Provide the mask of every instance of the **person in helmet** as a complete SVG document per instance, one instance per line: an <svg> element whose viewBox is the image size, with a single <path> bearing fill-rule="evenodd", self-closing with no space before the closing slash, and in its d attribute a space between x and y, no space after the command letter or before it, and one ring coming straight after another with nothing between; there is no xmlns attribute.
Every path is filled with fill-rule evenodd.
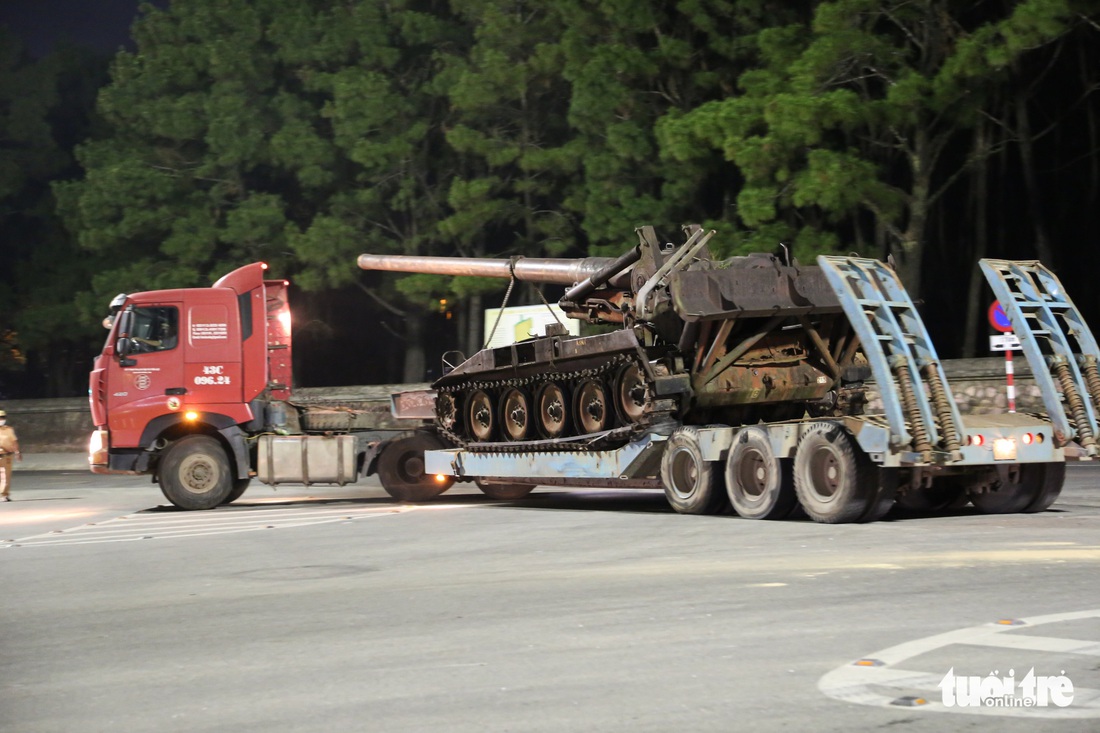
<svg viewBox="0 0 1100 733"><path fill-rule="evenodd" d="M14 428L6 424L6 412L0 409L0 498L4 501L11 501L10 492L13 456L17 457L21 462L22 456Z"/></svg>

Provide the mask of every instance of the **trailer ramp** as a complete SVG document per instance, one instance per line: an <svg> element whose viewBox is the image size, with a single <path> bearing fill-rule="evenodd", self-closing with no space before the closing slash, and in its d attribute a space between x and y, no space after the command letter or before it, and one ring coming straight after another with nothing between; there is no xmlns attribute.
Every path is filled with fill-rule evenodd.
<svg viewBox="0 0 1100 733"><path fill-rule="evenodd" d="M957 461L962 459L962 442L965 432L960 412L948 385L938 356L925 326L907 292L892 268L875 259L841 256L819 256L816 260L839 297L841 305L861 342L880 392L891 435L890 442L895 449L909 447L928 462Z"/></svg>
<svg viewBox="0 0 1100 733"><path fill-rule="evenodd" d="M1039 261L1022 261L983 259L978 264L1010 321L1039 388L1043 402L1054 429L1056 442L1063 446L1073 439L1080 445L1087 459L1098 455L1097 409L1100 405L1100 374L1098 368L1100 353L1094 336L1057 277Z"/></svg>

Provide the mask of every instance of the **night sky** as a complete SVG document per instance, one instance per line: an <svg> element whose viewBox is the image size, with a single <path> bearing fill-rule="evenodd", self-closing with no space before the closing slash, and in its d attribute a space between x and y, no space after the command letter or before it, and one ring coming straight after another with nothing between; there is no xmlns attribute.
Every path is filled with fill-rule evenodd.
<svg viewBox="0 0 1100 733"><path fill-rule="evenodd" d="M6 26L16 36L20 38L34 57L40 57L48 53L60 41L67 41L99 51L109 53L130 45L129 30L141 0L0 0L0 25ZM167 0L153 3L167 6Z"/></svg>

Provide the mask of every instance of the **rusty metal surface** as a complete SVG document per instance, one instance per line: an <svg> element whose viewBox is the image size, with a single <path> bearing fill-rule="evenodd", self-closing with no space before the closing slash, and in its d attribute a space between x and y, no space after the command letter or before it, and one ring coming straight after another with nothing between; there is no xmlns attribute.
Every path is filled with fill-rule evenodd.
<svg viewBox="0 0 1100 733"><path fill-rule="evenodd" d="M428 389L429 390L414 390L394 393L391 397L391 412L396 419L434 419L435 411L436 391Z"/></svg>
<svg viewBox="0 0 1100 733"><path fill-rule="evenodd" d="M814 313L840 312L841 308L839 300L818 267L795 268L777 265L775 266L731 267L724 269L698 269L674 273L670 279L670 293L677 313L686 321L770 316L780 312L788 313L793 316Z"/></svg>

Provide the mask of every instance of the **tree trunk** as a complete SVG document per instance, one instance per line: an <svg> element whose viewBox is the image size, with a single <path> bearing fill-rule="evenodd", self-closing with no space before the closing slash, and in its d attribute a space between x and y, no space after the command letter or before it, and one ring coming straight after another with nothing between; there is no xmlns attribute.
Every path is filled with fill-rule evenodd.
<svg viewBox="0 0 1100 733"><path fill-rule="evenodd" d="M466 328L462 335L461 347L465 356L469 357L481 350L483 344L482 325L484 317L483 298L479 293L469 296L466 310L467 316Z"/></svg>
<svg viewBox="0 0 1100 733"><path fill-rule="evenodd" d="M982 297L984 278L977 264L978 260L986 256L988 245L988 183L990 144L987 123L981 122L974 128L973 151L975 158L975 165L971 172L970 215L974 225L972 259L967 296L963 351L963 357L970 358L977 356L978 326L982 308Z"/></svg>
<svg viewBox="0 0 1100 733"><path fill-rule="evenodd" d="M423 342L424 318L423 314L417 313L407 313L405 320L405 354L402 381L406 383L424 382L426 376L426 360Z"/></svg>
<svg viewBox="0 0 1100 733"><path fill-rule="evenodd" d="M1034 152L1034 142L1030 126L1030 119L1027 107L1027 96L1024 90L1019 90L1015 98L1017 129L1022 169L1034 231L1036 257L1049 267L1055 267L1053 253L1045 225L1041 202L1041 195L1035 169Z"/></svg>

